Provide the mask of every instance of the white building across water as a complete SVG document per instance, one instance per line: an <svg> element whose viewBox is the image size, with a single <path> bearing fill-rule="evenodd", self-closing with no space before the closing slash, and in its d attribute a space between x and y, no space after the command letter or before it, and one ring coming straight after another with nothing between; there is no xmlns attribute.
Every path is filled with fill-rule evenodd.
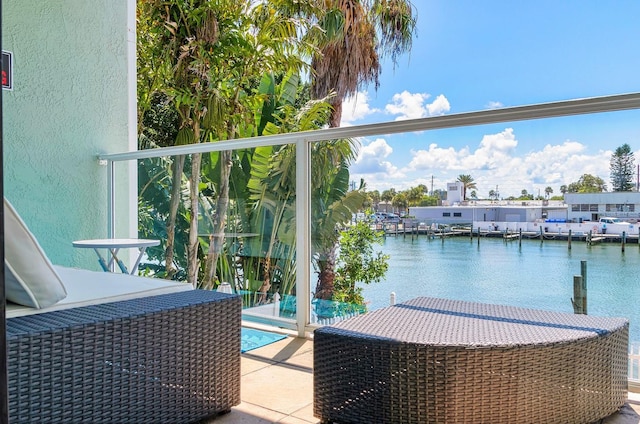
<svg viewBox="0 0 640 424"><path fill-rule="evenodd" d="M603 217L615 217L620 218L628 222L633 223L640 221L640 192L603 192L601 193L566 193L564 197L567 208L567 219L573 222L586 221L597 221Z"/></svg>
<svg viewBox="0 0 640 424"><path fill-rule="evenodd" d="M555 231L566 232L570 229L580 232L604 232L603 223L599 222L603 218L618 218L625 222L621 225L615 224L609 227L609 232L618 233L637 234L640 221L640 192L565 193L564 201L531 200L523 201L462 201L462 188L457 184L447 184L448 199L442 206L426 207L409 207L409 214L416 224L472 225L480 228L513 230L521 228L526 231L537 231L541 228L545 231Z"/></svg>

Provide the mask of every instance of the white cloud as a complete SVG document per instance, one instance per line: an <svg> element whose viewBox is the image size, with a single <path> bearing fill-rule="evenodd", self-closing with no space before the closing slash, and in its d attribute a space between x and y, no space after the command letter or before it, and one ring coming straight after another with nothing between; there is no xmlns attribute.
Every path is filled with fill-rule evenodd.
<svg viewBox="0 0 640 424"><path fill-rule="evenodd" d="M362 91L353 96L348 97L343 101L342 106L341 126L348 126L352 125L354 121L360 120L372 114L382 112L378 109L372 108L369 103L370 99L367 91Z"/></svg>
<svg viewBox="0 0 640 424"><path fill-rule="evenodd" d="M461 148L443 147L434 142L425 149L410 151L409 163L405 165L391 162L390 158L393 150L386 140L378 139L364 147L353 170L361 174L370 189L386 189L392 187L399 191L423 183L430 187L430 179L433 174L436 179L435 189L443 188L444 183L453 181L461 174L471 174L477 184L477 192L480 197L486 197L489 191L499 186L499 191L502 197L519 196L524 188L535 196L539 193L543 196L545 187L550 186L557 195L561 185L577 181L581 175L586 173L599 176L608 183L610 151L600 151L588 154L586 145L574 140L566 140L557 144L545 144L540 149L518 154L518 140L512 128L506 128L501 132L484 135L475 149L466 146ZM395 156L402 156L399 151Z"/></svg>
<svg viewBox="0 0 640 424"><path fill-rule="evenodd" d="M358 152L358 156L354 164L351 168L351 171L360 174L381 174L389 175L397 173L397 167L393 166L387 159L391 154L393 150L384 139L379 138L365 145L362 145Z"/></svg>
<svg viewBox="0 0 640 424"><path fill-rule="evenodd" d="M479 148L472 154L462 158L461 165L463 169L495 169L503 166L513 161L511 155L517 146L518 142L516 139L512 128L507 128L503 131L496 134L485 135L481 141Z"/></svg>
<svg viewBox="0 0 640 424"><path fill-rule="evenodd" d="M504 106L501 102L497 101L489 101L485 107L487 108L485 109L496 109L504 107Z"/></svg>
<svg viewBox="0 0 640 424"><path fill-rule="evenodd" d="M425 103L431 96L427 93L411 93L405 90L401 93L393 95L392 103L385 105L385 111L390 114L397 115L396 120L414 119L432 116L442 115L450 110L450 104L444 95L438 95L432 103Z"/></svg>
<svg viewBox="0 0 640 424"><path fill-rule="evenodd" d="M433 142L427 150L412 151L413 158L409 164L407 169L416 170L436 169L445 170L463 170L467 171L495 169L513 161L511 154L517 145L517 141L510 127L497 134L484 135L479 147L473 153L466 147L456 151L453 147L441 148Z"/></svg>
<svg viewBox="0 0 640 424"><path fill-rule="evenodd" d="M450 105L448 99L444 95L440 94L436 98L432 103L426 105L430 116L434 116L443 115L450 110Z"/></svg>

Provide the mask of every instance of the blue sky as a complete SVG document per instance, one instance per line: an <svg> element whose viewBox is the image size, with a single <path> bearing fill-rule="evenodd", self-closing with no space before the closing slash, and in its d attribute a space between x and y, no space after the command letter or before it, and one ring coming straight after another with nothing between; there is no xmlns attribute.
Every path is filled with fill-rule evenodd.
<svg viewBox="0 0 640 424"><path fill-rule="evenodd" d="M418 29L411 53L400 58L396 68L385 61L378 91L368 86L343 105L343 126L464 112L588 97L636 92L640 90L640 0L554 0L519 1L413 0L418 12ZM562 118L497 124L408 134L363 138L359 158L351 167L353 180L364 178L369 190L405 189L422 183L442 189L461 174L470 174L478 184L478 197L487 197L489 190L497 188L502 197L519 196L523 189L536 195L549 185L558 195L560 186L577 180L584 172L600 176L609 184L609 160L616 147L628 143L640 161L640 110Z"/></svg>

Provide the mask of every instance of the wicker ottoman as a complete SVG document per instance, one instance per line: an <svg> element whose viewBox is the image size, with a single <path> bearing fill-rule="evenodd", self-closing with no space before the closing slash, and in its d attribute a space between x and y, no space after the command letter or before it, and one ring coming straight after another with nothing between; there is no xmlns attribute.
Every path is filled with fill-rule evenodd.
<svg viewBox="0 0 640 424"><path fill-rule="evenodd" d="M408 302L379 310L316 330L314 337L314 415L324 422L361 423L590 423L611 414L625 403L627 392L628 320L561 313L479 303L430 298L418 298Z"/></svg>
<svg viewBox="0 0 640 424"><path fill-rule="evenodd" d="M12 424L23 423L69 423L169 424L198 422L229 410L240 403L240 382L241 300L239 296L199 290L160 295L12 318L7 320L9 407L9 420Z"/></svg>

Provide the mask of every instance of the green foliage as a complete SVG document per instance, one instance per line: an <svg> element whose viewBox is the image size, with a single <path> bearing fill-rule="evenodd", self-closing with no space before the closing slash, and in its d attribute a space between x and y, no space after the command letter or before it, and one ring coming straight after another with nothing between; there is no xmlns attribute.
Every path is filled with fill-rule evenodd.
<svg viewBox="0 0 640 424"><path fill-rule="evenodd" d="M610 161L610 173L612 188L613 191L633 191L634 187L633 181L635 173L635 162L634 155L629 145L626 143L618 147L612 155Z"/></svg>
<svg viewBox="0 0 640 424"><path fill-rule="evenodd" d="M388 268L388 255L373 251L373 245L382 241L382 234L374 230L365 222L361 221L341 232L339 253L337 261L338 265L336 272L334 300L359 305L364 305L364 299L362 295L362 287L357 287L358 283L370 284L381 280L385 275Z"/></svg>
<svg viewBox="0 0 640 424"><path fill-rule="evenodd" d="M590 174L583 174L577 182L570 183L567 187L567 192L572 193L593 193L602 192L607 190L605 182L599 177L594 176Z"/></svg>
<svg viewBox="0 0 640 424"><path fill-rule="evenodd" d="M147 248L146 253L147 261L140 265L145 273L167 278L163 264L166 246L167 232L165 222L169 213L169 205L171 193L171 158L152 158L138 161L138 174L139 186L138 209L139 216L138 233L141 238L160 239L161 245ZM186 280L186 264L187 259L186 250L188 239L188 212L185 207L184 202L180 202L176 223L176 251L174 267L179 271L170 277L180 281ZM188 198L188 193L184 190L181 194L183 201Z"/></svg>
<svg viewBox="0 0 640 424"><path fill-rule="evenodd" d="M139 143L139 148L143 149L157 147L164 147L173 145L177 135L179 126L179 118L174 105L168 96L162 93L154 93L151 98L148 108L142 116Z"/></svg>
<svg viewBox="0 0 640 424"><path fill-rule="evenodd" d="M425 195L416 206L437 206L438 204L438 197L434 196L427 196Z"/></svg>
<svg viewBox="0 0 640 424"><path fill-rule="evenodd" d="M395 189L391 188L393 189L384 190L381 194L380 199L383 201L387 202L391 202L396 194L397 194Z"/></svg>

